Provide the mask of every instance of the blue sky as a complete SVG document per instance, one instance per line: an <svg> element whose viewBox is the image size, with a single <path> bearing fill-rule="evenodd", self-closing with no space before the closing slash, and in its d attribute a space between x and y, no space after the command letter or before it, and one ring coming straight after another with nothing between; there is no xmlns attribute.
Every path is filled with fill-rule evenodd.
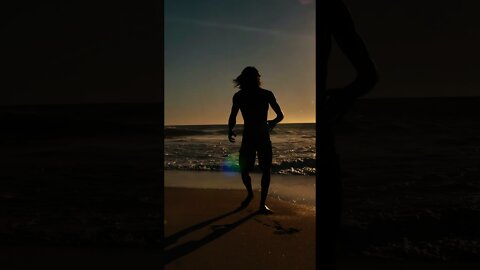
<svg viewBox="0 0 480 270"><path fill-rule="evenodd" d="M285 122L314 122L315 106L315 2L307 0L217 0L193 1L165 0L165 124L226 124L230 109L232 96L237 90L233 88L232 80L247 66L256 66L262 75L262 87L273 91L286 116ZM242 120L239 114L238 121Z"/></svg>

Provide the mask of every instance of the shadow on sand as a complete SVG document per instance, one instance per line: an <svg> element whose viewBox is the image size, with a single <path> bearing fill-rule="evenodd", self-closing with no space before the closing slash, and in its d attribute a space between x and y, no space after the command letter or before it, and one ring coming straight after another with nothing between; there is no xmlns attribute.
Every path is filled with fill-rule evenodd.
<svg viewBox="0 0 480 270"><path fill-rule="evenodd" d="M253 219L264 226L268 227L272 229L274 234L281 235L292 235L301 231L300 229L292 227L284 227L279 221L275 220L272 221L272 224L270 224L261 220L257 218Z"/></svg>
<svg viewBox="0 0 480 270"><path fill-rule="evenodd" d="M259 211L255 211L244 217L230 224L218 225L211 226L212 232L201 239L197 240L193 240L172 248L164 250L163 257L163 263L166 265L171 262L194 251L195 250L229 232L248 220L259 214ZM175 243L177 240L186 235L204 227L214 222L222 219L226 217L239 212L245 208L240 207L218 216L199 223L185 229L165 238L165 248Z"/></svg>

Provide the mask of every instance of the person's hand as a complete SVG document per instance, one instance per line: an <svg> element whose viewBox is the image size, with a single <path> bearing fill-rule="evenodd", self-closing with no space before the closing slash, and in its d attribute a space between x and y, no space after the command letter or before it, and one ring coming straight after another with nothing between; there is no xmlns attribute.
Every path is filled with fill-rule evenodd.
<svg viewBox="0 0 480 270"><path fill-rule="evenodd" d="M228 137L229 141L233 143L235 142L235 138L233 138L237 136L236 133L231 130L229 130Z"/></svg>
<svg viewBox="0 0 480 270"><path fill-rule="evenodd" d="M348 86L343 88L328 89L326 93L327 95L327 99L324 105L324 110L326 114L327 120L331 125L337 124L342 119L345 114L352 106L357 97L356 95L357 89L355 89L356 85L353 83Z"/></svg>
<svg viewBox="0 0 480 270"><path fill-rule="evenodd" d="M277 122L273 120L268 120L267 123L267 125L270 131L272 131L275 126L276 126Z"/></svg>

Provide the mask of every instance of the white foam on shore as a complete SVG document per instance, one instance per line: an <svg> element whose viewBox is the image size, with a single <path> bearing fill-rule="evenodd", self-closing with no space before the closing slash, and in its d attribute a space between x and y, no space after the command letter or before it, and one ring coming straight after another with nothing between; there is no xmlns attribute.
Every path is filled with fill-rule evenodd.
<svg viewBox="0 0 480 270"><path fill-rule="evenodd" d="M239 173L210 172L198 171L173 171L167 170L165 173L165 187L177 187L207 189L231 189L244 190L245 188L243 184ZM278 175L273 174L271 177L271 182L269 190L269 195L281 200L285 200L292 203L308 205L312 206L315 205L315 176L309 176ZM261 174L251 173L253 190L260 190Z"/></svg>

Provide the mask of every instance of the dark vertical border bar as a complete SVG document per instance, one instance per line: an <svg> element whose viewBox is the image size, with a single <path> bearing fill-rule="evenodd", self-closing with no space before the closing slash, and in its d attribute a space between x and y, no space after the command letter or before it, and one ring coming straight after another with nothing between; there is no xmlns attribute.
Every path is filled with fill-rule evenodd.
<svg viewBox="0 0 480 270"><path fill-rule="evenodd" d="M164 103L165 99L165 91L164 62L165 57L164 52L164 0L154 1L154 5L158 5L155 15L158 20L158 32L154 32L159 36L160 41L159 48L158 48L161 52L161 63L159 63L161 72L159 72L161 89L160 88L161 107L162 114L161 117L161 127L164 131L165 115L165 107ZM165 221L164 212L165 207L164 194L164 140L165 136L163 135L161 139L162 140L161 145L162 150L161 151L160 165L161 167L160 177L161 195L161 207L163 208L158 210L162 213L160 215L161 223L160 227L161 237L160 241L161 245L160 258L160 269L164 269L163 258L164 260L163 248L164 238L165 240L164 231L164 219Z"/></svg>
<svg viewBox="0 0 480 270"><path fill-rule="evenodd" d="M316 261L317 269L335 269L336 252L335 251L335 241L340 218L339 216L341 204L341 186L338 172L339 170L338 158L336 153L333 133L324 113L324 106L326 99L326 89L328 58L330 53L331 41L327 19L328 15L327 0L319 0L316 5L316 93L316 225Z"/></svg>

